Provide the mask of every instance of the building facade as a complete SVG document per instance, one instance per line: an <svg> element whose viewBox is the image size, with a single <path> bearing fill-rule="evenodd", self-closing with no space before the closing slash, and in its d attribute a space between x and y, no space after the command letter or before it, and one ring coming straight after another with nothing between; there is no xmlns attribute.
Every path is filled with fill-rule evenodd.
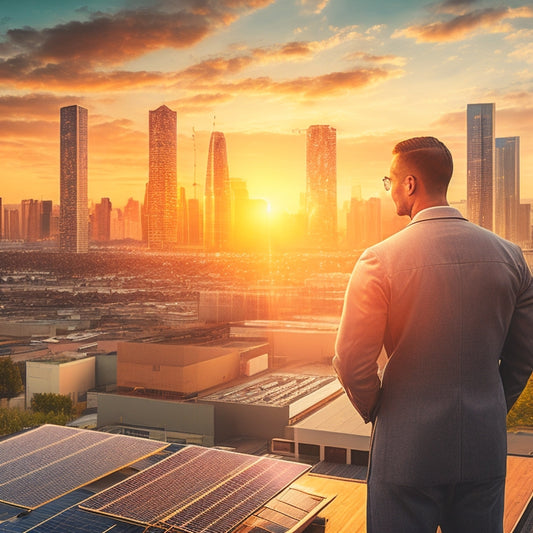
<svg viewBox="0 0 533 533"><path fill-rule="evenodd" d="M177 113L163 104L158 109L149 111L149 178L147 194L147 237L150 248L163 249L176 245L178 230L177 205Z"/></svg>
<svg viewBox="0 0 533 533"><path fill-rule="evenodd" d="M314 125L307 128L306 139L306 176L307 180L306 197L307 230L311 242L321 247L335 247L337 240L337 206L336 163L336 129L328 125Z"/></svg>
<svg viewBox="0 0 533 533"><path fill-rule="evenodd" d="M468 219L472 222L489 230L493 231L493 208L495 141L495 103L484 103L482 104L468 104L467 109L467 201Z"/></svg>
<svg viewBox="0 0 533 533"><path fill-rule="evenodd" d="M506 137L504 138L496 138L495 143L495 208L494 212L495 218L495 232L506 239L517 242L518 238L518 221L520 201L520 168L519 164L520 154L520 137Z"/></svg>
<svg viewBox="0 0 533 533"><path fill-rule="evenodd" d="M227 248L230 240L231 230L231 195L227 157L227 152L225 136L222 132L214 131L211 135L208 156L205 191L205 219L204 242L207 249L221 250Z"/></svg>
<svg viewBox="0 0 533 533"><path fill-rule="evenodd" d="M88 199L87 195L88 179L88 110L77 105L73 105L61 108L60 113L60 216L59 225L60 249L65 252L84 253L88 251L89 230L88 225Z"/></svg>

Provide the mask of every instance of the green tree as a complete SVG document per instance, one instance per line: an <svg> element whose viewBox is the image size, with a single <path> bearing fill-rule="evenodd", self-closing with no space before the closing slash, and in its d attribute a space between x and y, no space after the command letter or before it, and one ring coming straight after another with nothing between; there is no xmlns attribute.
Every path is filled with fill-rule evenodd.
<svg viewBox="0 0 533 533"><path fill-rule="evenodd" d="M10 356L5 357L0 357L0 398L11 398L15 397L22 392L23 388L21 376L18 366L13 363Z"/></svg>
<svg viewBox="0 0 533 533"><path fill-rule="evenodd" d="M31 407L34 412L39 412L49 414L49 413L58 414L72 415L73 409L73 404L71 398L66 395L51 393L35 393L31 401Z"/></svg>
<svg viewBox="0 0 533 533"><path fill-rule="evenodd" d="M520 427L533 427L533 375L529 380L524 390L507 416L507 425L508 429Z"/></svg>
<svg viewBox="0 0 533 533"><path fill-rule="evenodd" d="M35 427L46 423L60 425L64 425L69 421L70 416L63 414L58 414L50 413L46 414L42 412L34 412L27 410L22 410L11 408L0 408L0 436L9 435L27 428Z"/></svg>

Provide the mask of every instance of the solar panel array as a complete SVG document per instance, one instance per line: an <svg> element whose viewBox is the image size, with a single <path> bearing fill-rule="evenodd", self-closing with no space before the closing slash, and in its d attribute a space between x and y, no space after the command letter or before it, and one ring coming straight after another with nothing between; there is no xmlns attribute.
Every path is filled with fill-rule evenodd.
<svg viewBox="0 0 533 533"><path fill-rule="evenodd" d="M303 531L307 526L320 511L324 507L330 502L332 498L328 498L292 487L289 487L280 494L274 498L258 511L251 516L239 527L233 533L294 533Z"/></svg>
<svg viewBox="0 0 533 533"><path fill-rule="evenodd" d="M176 528L187 533L227 533L307 470L309 466L263 457L257 457L219 450L189 446L148 469L137 474L84 502L81 508L148 525L158 524Z"/></svg>
<svg viewBox="0 0 533 533"><path fill-rule="evenodd" d="M51 425L45 425L0 442L0 501L32 509L153 453L165 447L163 443L119 435L114 435L92 431Z"/></svg>

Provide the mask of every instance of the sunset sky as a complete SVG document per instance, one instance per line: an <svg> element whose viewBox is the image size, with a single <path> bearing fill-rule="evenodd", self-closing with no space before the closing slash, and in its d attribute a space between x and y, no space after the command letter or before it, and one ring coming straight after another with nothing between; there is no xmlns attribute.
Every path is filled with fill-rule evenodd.
<svg viewBox="0 0 533 533"><path fill-rule="evenodd" d="M522 199L533 197L533 4L525 0L446 0L439 2L416 0L217 0L0 0L0 196L6 204L30 198L59 200L59 107L76 103L89 109L89 198L98 203L101 197L110 197L114 207L123 207L130 196L142 202L148 173L148 111L165 104L178 113L178 182L192 197L195 168L193 129L196 133L196 178L199 197L203 191L210 131L214 128L226 134L230 177L245 179L251 197L268 199L273 209L297 210L300 193L305 191L305 129L312 124L329 124L337 129L337 173L339 206L359 186L364 198L382 194L381 177L388 173L392 146L410 136L435 135L449 146L456 160L451 200L466 199L466 104L490 102L496 103L496 137L521 136Z"/></svg>

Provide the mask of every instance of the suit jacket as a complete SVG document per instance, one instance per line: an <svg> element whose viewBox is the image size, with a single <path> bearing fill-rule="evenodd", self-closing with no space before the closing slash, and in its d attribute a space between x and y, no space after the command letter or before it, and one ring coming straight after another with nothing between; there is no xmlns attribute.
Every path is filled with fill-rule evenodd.
<svg viewBox="0 0 533 533"><path fill-rule="evenodd" d="M334 366L350 399L365 421L374 421L371 449L370 474L376 479L400 484L426 486L463 481L482 480L504 475L506 466L506 415L524 387L532 371L533 351L533 287L531 273L519 247L469 222L453 207L439 207L420 211L403 231L364 251L354 268L347 290L337 339ZM378 376L377 359L384 344L388 359L381 381Z"/></svg>

